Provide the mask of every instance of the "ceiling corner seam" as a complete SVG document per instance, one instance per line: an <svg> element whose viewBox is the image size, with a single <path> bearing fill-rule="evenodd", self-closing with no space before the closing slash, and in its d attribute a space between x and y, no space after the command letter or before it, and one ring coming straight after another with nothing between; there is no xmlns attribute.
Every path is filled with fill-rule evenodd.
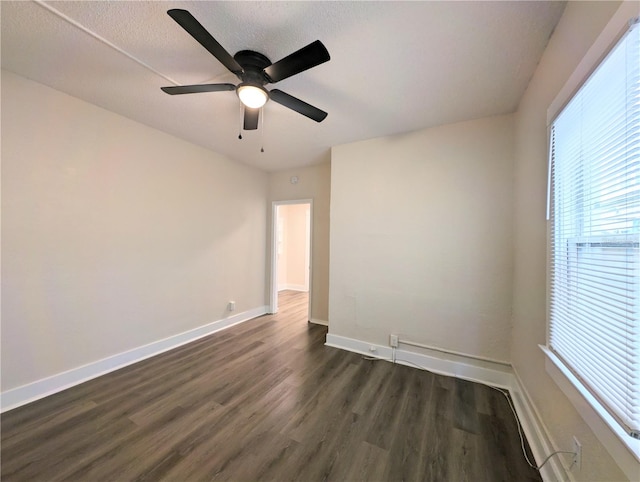
<svg viewBox="0 0 640 482"><path fill-rule="evenodd" d="M77 21L48 4L43 0L31 0L48 11L101 42L121 54L127 57L148 70L170 82L176 85L180 84L178 82L149 65L103 37L84 26Z"/></svg>

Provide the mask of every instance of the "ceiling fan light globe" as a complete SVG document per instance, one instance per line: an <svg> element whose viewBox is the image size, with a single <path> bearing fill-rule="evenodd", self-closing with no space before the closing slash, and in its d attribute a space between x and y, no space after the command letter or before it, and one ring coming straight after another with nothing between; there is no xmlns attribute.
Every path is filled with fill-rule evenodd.
<svg viewBox="0 0 640 482"><path fill-rule="evenodd" d="M237 89L237 94L241 101L246 107L253 108L260 108L268 101L268 92L263 88L256 85L240 85Z"/></svg>

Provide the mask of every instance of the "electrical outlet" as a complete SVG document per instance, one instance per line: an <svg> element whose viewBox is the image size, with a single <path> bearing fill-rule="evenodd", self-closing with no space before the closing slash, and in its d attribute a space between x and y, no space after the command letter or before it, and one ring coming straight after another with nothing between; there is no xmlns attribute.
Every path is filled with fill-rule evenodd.
<svg viewBox="0 0 640 482"><path fill-rule="evenodd" d="M235 310L235 301L229 301L228 306L228 311L232 311L231 312Z"/></svg>
<svg viewBox="0 0 640 482"><path fill-rule="evenodd" d="M573 453L574 451L573 461L571 465L571 470L577 472L581 471L581 460L582 454L581 452L582 448L581 444L575 436L573 436Z"/></svg>
<svg viewBox="0 0 640 482"><path fill-rule="evenodd" d="M391 347L397 348L399 344L399 339L398 335L391 334L390 336L389 343Z"/></svg>

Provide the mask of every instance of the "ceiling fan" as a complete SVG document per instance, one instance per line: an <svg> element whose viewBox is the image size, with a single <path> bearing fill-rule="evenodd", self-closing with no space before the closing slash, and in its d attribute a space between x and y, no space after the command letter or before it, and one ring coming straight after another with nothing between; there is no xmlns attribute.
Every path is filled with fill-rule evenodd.
<svg viewBox="0 0 640 482"><path fill-rule="evenodd" d="M244 119L243 126L245 130L257 130L261 107L269 100L273 101L297 112L320 123L327 116L326 112L278 89L267 90L264 86L270 83L275 83L309 69L330 60L329 53L323 44L317 40L273 64L264 54L249 50L241 50L232 57L188 11L180 9L170 9L167 13L186 31L241 81L237 86L230 83L224 83L161 87L164 92L171 95L235 90L244 107Z"/></svg>

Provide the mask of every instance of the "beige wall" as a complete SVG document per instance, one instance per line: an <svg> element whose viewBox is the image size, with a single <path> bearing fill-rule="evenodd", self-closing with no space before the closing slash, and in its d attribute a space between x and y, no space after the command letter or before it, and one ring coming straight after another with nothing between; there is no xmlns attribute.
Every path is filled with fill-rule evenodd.
<svg viewBox="0 0 640 482"><path fill-rule="evenodd" d="M279 208L277 212L277 227L278 233L276 237L277 247L276 257L277 267L277 277L278 289L279 291L283 289L287 283L287 262L288 260L286 254L286 211Z"/></svg>
<svg viewBox="0 0 640 482"><path fill-rule="evenodd" d="M326 162L314 166L269 173L269 201L267 226L271 227L271 202L278 201L313 199L312 230L312 247L311 260L312 266L311 297L311 318L323 322L328 320L329 262L329 215L331 172L331 166L328 152ZM267 243L267 255L271 254L271 232L269 227ZM267 291L271 277L270 265L266 267ZM298 182L293 184L289 181L292 176L298 176Z"/></svg>
<svg viewBox="0 0 640 482"><path fill-rule="evenodd" d="M267 206L267 174L235 163L221 156L10 73L2 71L2 386L3 391L228 317L227 301L236 300L236 313L265 306L265 213Z"/></svg>
<svg viewBox="0 0 640 482"><path fill-rule="evenodd" d="M400 334L404 338L464 353L509 361L512 267L512 205L513 116L499 116L339 146L332 148L330 298L329 333L387 346L390 333Z"/></svg>
<svg viewBox="0 0 640 482"><path fill-rule="evenodd" d="M546 373L544 356L537 345L546 343L546 258L547 223L545 218L547 178L547 109L619 6L619 2L569 2L521 102L516 117L516 142L514 200L514 284L512 356L514 367L528 391L557 447L567 449L572 447L572 436L576 435L583 445L582 471L574 476L579 480L626 480L624 475L575 409Z"/></svg>
<svg viewBox="0 0 640 482"><path fill-rule="evenodd" d="M278 276L280 289L308 290L308 265L306 255L307 248L309 241L307 226L307 218L310 208L310 204L290 204L279 206L280 221L283 225L282 253L278 256Z"/></svg>

